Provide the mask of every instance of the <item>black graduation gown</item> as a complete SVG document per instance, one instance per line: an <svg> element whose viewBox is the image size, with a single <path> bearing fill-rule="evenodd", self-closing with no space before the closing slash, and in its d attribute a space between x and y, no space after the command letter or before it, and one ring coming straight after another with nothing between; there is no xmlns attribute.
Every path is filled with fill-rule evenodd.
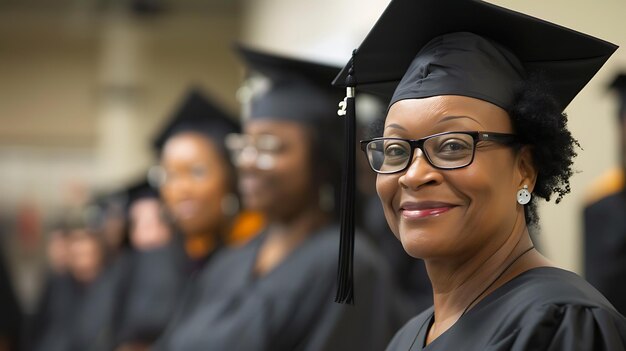
<svg viewBox="0 0 626 351"><path fill-rule="evenodd" d="M73 319L72 344L71 350L110 350L112 346L113 328L113 319L115 315L119 295L120 281L123 276L123 270L127 264L121 260L117 260L116 264L105 271L103 275L93 284L87 287L77 287L78 298L76 302L78 307Z"/></svg>
<svg viewBox="0 0 626 351"><path fill-rule="evenodd" d="M544 350L572 351L579 350L599 351L608 350L615 351L626 350L626 321L597 290L576 274L557 268L543 267L529 270L503 285L482 300L457 321L453 326L424 348L427 331L433 317L432 307L408 322L396 335L386 350L393 351L423 350L427 351L446 350L509 350L513 351Z"/></svg>
<svg viewBox="0 0 626 351"><path fill-rule="evenodd" d="M16 350L19 340L21 320L21 313L17 298L15 294L9 273L5 266L4 258L2 254L2 248L0 245L0 337L12 345Z"/></svg>
<svg viewBox="0 0 626 351"><path fill-rule="evenodd" d="M124 296L122 298L120 312L117 321L115 343L119 345L130 342L151 343L159 337L171 319L181 298L187 276L185 272L187 261L184 250L178 240L174 240L164 247L146 251L137 251L133 253L129 279Z"/></svg>
<svg viewBox="0 0 626 351"><path fill-rule="evenodd" d="M611 302L620 313L626 314L626 190L601 199L588 207L584 210L585 250L585 277L593 285Z"/></svg>
<svg viewBox="0 0 626 351"><path fill-rule="evenodd" d="M120 290L128 263L128 256L120 255L114 261L109 263L105 269L95 281L88 285L81 284L66 276L60 276L53 279L41 305L40 318L40 329L35 331L32 349L44 351L99 351L111 350L112 346L114 316L117 310Z"/></svg>
<svg viewBox="0 0 626 351"><path fill-rule="evenodd" d="M36 306L33 314L29 319L26 332L27 336L22 345L25 350L30 350L45 349L42 345L46 345L52 350L60 350L66 347L67 338L62 341L58 338L54 341L54 335L62 334L67 322L70 320L73 309L73 284L68 275L49 272L46 277L46 280L42 289L42 293ZM56 342L63 342L63 346L53 346Z"/></svg>
<svg viewBox="0 0 626 351"><path fill-rule="evenodd" d="M254 277L253 268L258 252L267 235L261 234L242 248L226 250L216 258L211 267L203 272L197 282L197 288L186 298L186 303L179 316L156 346L155 350L256 350L260 351L303 350L381 350L391 337L394 327L390 319L389 305L393 289L390 283L389 270L384 261L367 242L357 239L355 247L355 273L356 289L355 306L340 305L333 302L335 290L338 250L338 228L334 226L313 234L264 277Z"/></svg>

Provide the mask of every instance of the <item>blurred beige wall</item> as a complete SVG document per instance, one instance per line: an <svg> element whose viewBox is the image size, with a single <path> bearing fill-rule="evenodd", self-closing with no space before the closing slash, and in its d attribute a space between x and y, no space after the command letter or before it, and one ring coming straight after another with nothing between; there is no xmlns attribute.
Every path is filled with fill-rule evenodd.
<svg viewBox="0 0 626 351"><path fill-rule="evenodd" d="M160 15L142 18L118 11L94 11L49 8L0 6L0 169L0 205L14 204L27 197L46 206L60 205L64 200L60 193L68 184L83 183L86 188L115 188L140 175L154 162L150 141L188 88L193 85L200 86L233 113L237 110L235 95L239 80L239 66L230 50L231 42L239 37L240 13L238 4L226 5L216 1L215 6L207 5L174 10Z"/></svg>
<svg viewBox="0 0 626 351"><path fill-rule="evenodd" d="M559 265L580 272L582 267L581 256L581 214L587 188L594 179L617 164L617 147L615 121L616 101L606 92L605 87L620 69L626 70L626 51L620 49L566 110L569 116L569 127L582 146L574 167L578 172L571 180L572 191L560 204L544 203L540 206L541 225L540 242L545 253ZM388 2L387 0L347 1L319 0L312 7L309 2L284 0L250 0L245 16L244 38L260 46L298 55L305 55L329 62L345 62L353 48L357 47ZM554 0L548 1L530 0L492 0L493 3L519 11L588 33L620 45L626 45L626 22L622 19L626 11L626 2L619 0L605 0L598 2L582 0Z"/></svg>
<svg viewBox="0 0 626 351"><path fill-rule="evenodd" d="M238 1L213 1L179 0L168 3L167 11L157 15L137 16L117 6L98 7L105 4L128 4L130 1L60 1L52 5L44 0L29 0L24 2L0 2L0 241L12 262L18 290L26 308L32 305L38 288L45 231L50 225L88 200L91 192L117 189L142 176L155 160L150 146L151 140L165 122L187 89L194 85L202 88L234 115L238 107L235 98L240 76L240 67L230 49L231 43L240 36L241 19ZM34 248L23 235L17 235L20 211L33 205L38 213Z"/></svg>

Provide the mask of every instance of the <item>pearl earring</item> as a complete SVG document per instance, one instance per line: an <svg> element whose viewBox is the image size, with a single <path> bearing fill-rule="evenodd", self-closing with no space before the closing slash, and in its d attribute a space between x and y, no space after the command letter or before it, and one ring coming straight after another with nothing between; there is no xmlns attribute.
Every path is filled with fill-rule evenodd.
<svg viewBox="0 0 626 351"><path fill-rule="evenodd" d="M528 185L524 185L522 189L520 189L517 193L517 202L522 205L525 205L529 203L531 199L531 194L528 189Z"/></svg>

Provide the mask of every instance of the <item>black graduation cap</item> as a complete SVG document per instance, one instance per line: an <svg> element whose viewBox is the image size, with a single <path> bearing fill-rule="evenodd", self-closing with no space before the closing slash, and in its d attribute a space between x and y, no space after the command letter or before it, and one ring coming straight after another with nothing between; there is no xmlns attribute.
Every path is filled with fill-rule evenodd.
<svg viewBox="0 0 626 351"><path fill-rule="evenodd" d="M247 66L247 78L243 88L244 117L254 119L265 118L291 120L318 126L325 121L337 122L336 113L337 100L341 97L342 93L341 89L334 88L329 84L340 71L340 67L284 56L262 51L238 44L235 49Z"/></svg>
<svg viewBox="0 0 626 351"><path fill-rule="evenodd" d="M110 191L96 193L84 209L81 214L83 218L80 223L95 232L98 232L103 229L105 221L109 218L114 217L126 218L127 213L126 212L129 195L128 189L127 188Z"/></svg>
<svg viewBox="0 0 626 351"><path fill-rule="evenodd" d="M541 74L548 83L556 101L563 110L595 74L617 48L615 45L588 35L482 1L470 0L392 0L373 28L353 55L349 63L334 80L333 85L348 87L346 102L346 124L353 125L354 88L380 95L392 103L399 100L440 95L461 95L479 98L507 109L512 102L515 86L531 74ZM346 133L348 141L348 160L344 192L346 207L342 220L337 301L351 303L353 297L352 276L354 191L352 181L354 173L353 157L356 142L353 129L348 127Z"/></svg>
<svg viewBox="0 0 626 351"><path fill-rule="evenodd" d="M618 74L609 86L609 89L616 91L618 95L619 99L620 107L619 105L618 119L623 120L626 116L626 74Z"/></svg>
<svg viewBox="0 0 626 351"><path fill-rule="evenodd" d="M505 48L517 58L527 73L540 72L550 83L553 95L563 110L602 66L618 47L613 44L570 29L482 1L470 0L393 0L357 50L354 65L356 82L360 90L380 94L390 99L399 83L418 53L432 40L445 34L464 32L472 33L496 43L499 49ZM344 85L349 67L345 67L335 81L334 85ZM472 64L460 62L456 64Z"/></svg>
<svg viewBox="0 0 626 351"><path fill-rule="evenodd" d="M126 203L128 208L134 203L142 199L153 199L151 198L159 199L159 193L158 189L152 186L147 179L141 179L141 180L131 185L127 188L127 199Z"/></svg>
<svg viewBox="0 0 626 351"><path fill-rule="evenodd" d="M154 140L153 145L156 150L160 153L168 139L179 133L193 131L204 135L216 141L217 146L224 151L223 141L226 135L230 133L234 133L239 131L239 125L232 117L211 100L198 88L193 88L188 91L183 100L176 109L165 126Z"/></svg>

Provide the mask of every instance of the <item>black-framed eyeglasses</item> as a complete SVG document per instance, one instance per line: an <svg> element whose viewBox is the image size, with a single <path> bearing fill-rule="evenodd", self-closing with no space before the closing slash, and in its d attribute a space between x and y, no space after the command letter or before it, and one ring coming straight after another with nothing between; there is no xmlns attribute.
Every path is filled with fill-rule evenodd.
<svg viewBox="0 0 626 351"><path fill-rule="evenodd" d="M265 170L269 170L274 167L276 162L275 158L278 153L285 149L285 144L278 136L267 134L253 136L245 134L231 133L225 137L225 144L231 155L232 161L236 166L240 166L246 162L251 162L256 165L259 169Z"/></svg>
<svg viewBox="0 0 626 351"><path fill-rule="evenodd" d="M434 168L448 170L466 167L473 163L477 143L481 141L491 141L509 145L516 144L517 140L515 134L477 131L457 131L440 133L416 140L388 137L384 137L360 141L361 148L365 153L372 169L379 174L391 174L401 172L407 169L412 161L415 149L420 148L428 161Z"/></svg>

